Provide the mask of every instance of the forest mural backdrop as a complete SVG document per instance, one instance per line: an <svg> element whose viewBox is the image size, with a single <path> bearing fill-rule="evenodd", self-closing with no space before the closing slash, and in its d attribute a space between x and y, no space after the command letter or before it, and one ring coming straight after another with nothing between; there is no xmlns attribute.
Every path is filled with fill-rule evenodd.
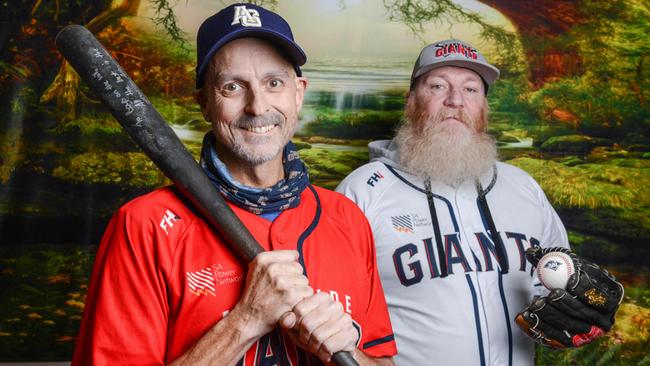
<svg viewBox="0 0 650 366"><path fill-rule="evenodd" d="M401 116L411 67L423 44L450 37L465 39L485 52L502 71L502 77L490 91L491 133L497 138L502 159L524 169L538 180L568 228L572 246L580 254L606 266L626 285L626 295L613 330L602 340L581 349L561 352L538 349L538 364L595 365L649 365L650 331L650 207L650 10L646 1L564 0L551 1L471 0L279 0L258 2L278 10L292 24L296 38L310 57L303 71L311 82L295 141L315 183L332 189L351 170L367 161L367 141L390 137ZM202 136L209 128L191 97L194 83L194 33L203 19L231 2L200 0L97 0L93 1L3 0L0 9L0 361L70 360L83 307L88 279L99 239L112 213L127 200L169 182L139 150L55 50L53 38L65 24L83 24L96 34L142 89L196 156Z"/></svg>

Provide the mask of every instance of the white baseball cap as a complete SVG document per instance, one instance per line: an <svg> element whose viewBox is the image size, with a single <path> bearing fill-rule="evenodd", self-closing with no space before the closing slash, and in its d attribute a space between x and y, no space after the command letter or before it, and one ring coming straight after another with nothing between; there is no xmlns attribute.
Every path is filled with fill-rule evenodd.
<svg viewBox="0 0 650 366"><path fill-rule="evenodd" d="M477 73L482 78L486 85L486 93L487 91L487 86L491 85L499 77L500 71L494 66L488 63L482 54L470 45L462 41L455 39L451 39L434 43L427 46L422 50L414 66L410 83L412 87L417 78L422 75L433 69L444 66L455 66L469 69Z"/></svg>

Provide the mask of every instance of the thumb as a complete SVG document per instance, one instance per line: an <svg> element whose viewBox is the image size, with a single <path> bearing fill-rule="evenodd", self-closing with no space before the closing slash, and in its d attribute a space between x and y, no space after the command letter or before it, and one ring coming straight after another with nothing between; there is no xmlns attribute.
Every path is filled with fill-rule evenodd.
<svg viewBox="0 0 650 366"><path fill-rule="evenodd" d="M525 255L527 260L531 263L533 267L536 267L539 262L543 256L544 254L544 250L540 247L535 246L526 250Z"/></svg>

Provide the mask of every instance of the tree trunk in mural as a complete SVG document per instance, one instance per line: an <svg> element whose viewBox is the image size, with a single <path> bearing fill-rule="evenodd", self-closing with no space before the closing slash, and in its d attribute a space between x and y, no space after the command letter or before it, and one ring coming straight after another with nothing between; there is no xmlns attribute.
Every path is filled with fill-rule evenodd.
<svg viewBox="0 0 650 366"><path fill-rule="evenodd" d="M512 22L519 34L530 69L530 80L535 89L541 87L544 83L568 76L579 74L583 72L582 60L577 51L563 36L567 32L575 26L585 21L578 9L578 1L569 0L543 1L479 0L479 1L499 11Z"/></svg>
<svg viewBox="0 0 650 366"><path fill-rule="evenodd" d="M77 75L66 61L62 61L61 66L57 75L52 83L42 95L41 102L48 102L56 97L57 107L62 120L73 120L76 116L76 107L79 94L79 79ZM116 7L107 9L95 17L85 25L89 30L95 34L117 21L123 17L136 15L140 4L140 0L126 0Z"/></svg>
<svg viewBox="0 0 650 366"><path fill-rule="evenodd" d="M570 32L574 26L584 23L586 18L581 11L580 0L563 0L538 2L532 1L500 0L478 0L482 3L498 11L511 21L516 29L516 37L520 40L530 73L529 80L536 90L545 84L566 76L581 74L584 68L582 59ZM450 21L473 23L480 27L480 36L504 48L499 52L501 60L492 60L508 63L515 62L516 56L510 52L516 46L512 43L517 41L513 34L498 26L494 26L485 20L481 14L470 11L454 0L384 0L384 5L391 20L404 23L417 34L423 30L424 24L429 22Z"/></svg>

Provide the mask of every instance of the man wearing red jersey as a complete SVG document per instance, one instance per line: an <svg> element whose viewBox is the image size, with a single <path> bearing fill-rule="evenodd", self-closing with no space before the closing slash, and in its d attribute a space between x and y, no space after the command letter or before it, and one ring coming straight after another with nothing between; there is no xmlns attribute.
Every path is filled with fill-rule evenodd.
<svg viewBox="0 0 650 366"><path fill-rule="evenodd" d="M212 131L205 136L201 157L202 168L262 246L267 250L247 266L231 252L223 238L209 227L172 188L164 188L138 198L123 206L110 222L98 252L86 302L86 307L73 361L75 365L104 364L152 365L157 364L192 365L316 365L329 361L335 352L348 350L361 365L391 365L396 350L377 269L371 231L365 217L356 206L341 195L310 185L306 169L290 139L295 130L307 83L300 70L307 57L294 40L288 24L279 15L252 4L233 4L206 20L198 31L197 99L206 120L212 123Z"/></svg>

